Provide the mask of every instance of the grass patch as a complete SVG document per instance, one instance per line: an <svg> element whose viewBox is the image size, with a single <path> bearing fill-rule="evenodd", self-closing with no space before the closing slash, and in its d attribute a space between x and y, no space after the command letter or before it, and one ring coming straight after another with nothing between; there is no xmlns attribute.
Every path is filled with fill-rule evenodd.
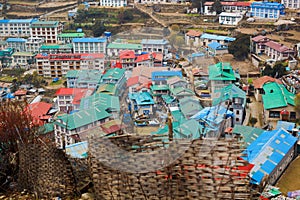
<svg viewBox="0 0 300 200"><path fill-rule="evenodd" d="M0 81L5 82L12 83L15 78L16 80L16 77L6 76L2 76L4 77L0 77Z"/></svg>
<svg viewBox="0 0 300 200"><path fill-rule="evenodd" d="M300 157L298 156L289 166L280 179L276 185L276 187L279 187L281 192L286 195L288 194L286 193L290 191L299 190L300 188L300 178L299 180L300 174Z"/></svg>
<svg viewBox="0 0 300 200"><path fill-rule="evenodd" d="M50 86L62 85L64 81L65 80L60 79L56 82L53 82L53 80L50 84Z"/></svg>

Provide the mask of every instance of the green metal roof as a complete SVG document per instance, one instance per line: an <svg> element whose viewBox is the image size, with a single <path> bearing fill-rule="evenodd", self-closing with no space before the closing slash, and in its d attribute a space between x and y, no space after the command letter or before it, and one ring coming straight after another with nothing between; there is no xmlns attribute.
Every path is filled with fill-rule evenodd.
<svg viewBox="0 0 300 200"><path fill-rule="evenodd" d="M187 120L181 123L174 122L172 123L173 127L173 138L176 139L191 139L191 140L195 139L199 139L202 134L202 128L203 128L196 120L192 119L191 120ZM159 129L155 132L150 133L152 134L167 135L169 130L169 128L167 125Z"/></svg>
<svg viewBox="0 0 300 200"><path fill-rule="evenodd" d="M113 84L100 84L98 89L97 92L98 93L103 93L112 95L116 95L117 85Z"/></svg>
<svg viewBox="0 0 300 200"><path fill-rule="evenodd" d="M80 38L85 36L85 34L83 33L73 32L75 33L64 33L58 34L58 37L63 38Z"/></svg>
<svg viewBox="0 0 300 200"><path fill-rule="evenodd" d="M235 85L233 84L231 84L215 92L220 94L218 98L213 98L212 100L212 104L213 106L217 105L222 102L226 102L224 101L235 98L240 98L244 100L243 103L244 106L246 102L246 93L241 89Z"/></svg>
<svg viewBox="0 0 300 200"><path fill-rule="evenodd" d="M15 52L15 54L14 52L12 56L34 56L34 54L30 52Z"/></svg>
<svg viewBox="0 0 300 200"><path fill-rule="evenodd" d="M142 50L142 46L141 44L137 44L121 43L110 43L109 45L108 43L107 49L125 49L138 50Z"/></svg>
<svg viewBox="0 0 300 200"><path fill-rule="evenodd" d="M170 104L170 103L174 102L175 98L169 95L163 95L161 96L164 101L166 104Z"/></svg>
<svg viewBox="0 0 300 200"><path fill-rule="evenodd" d="M244 145L242 145L246 148L248 146L260 136L264 131L263 129L247 126L239 125L235 125L232 132L235 134L239 135L243 138L240 139L244 142Z"/></svg>
<svg viewBox="0 0 300 200"><path fill-rule="evenodd" d="M150 87L152 91L163 90L169 90L169 89L168 85L151 85L151 87Z"/></svg>
<svg viewBox="0 0 300 200"><path fill-rule="evenodd" d="M78 76L79 70L69 70L66 75L66 78L77 78Z"/></svg>
<svg viewBox="0 0 300 200"><path fill-rule="evenodd" d="M269 109L284 107L285 107L289 104L293 106L295 105L294 101L295 95L287 90L283 85L279 84L276 82L268 82L263 85L263 89L265 93L262 97L264 108L268 110Z"/></svg>
<svg viewBox="0 0 300 200"><path fill-rule="evenodd" d="M61 45L53 44L52 45L50 44L46 45L42 45L40 48L41 50L56 49L72 49L72 44Z"/></svg>
<svg viewBox="0 0 300 200"><path fill-rule="evenodd" d="M118 97L107 94L101 93L97 93L92 95L81 99L80 106L80 110L83 109L87 109L96 106L100 106L107 111L115 111L119 112L120 110L120 104L119 99Z"/></svg>
<svg viewBox="0 0 300 200"><path fill-rule="evenodd" d="M103 80L108 79L108 80L111 79L121 79L125 72L125 69L115 68L113 69L109 69L102 77Z"/></svg>
<svg viewBox="0 0 300 200"><path fill-rule="evenodd" d="M57 121L55 121L55 124L65 127L67 126L67 129L70 130L84 126L89 124L106 118L110 116L112 116L101 106L95 106L88 109L82 110L79 111L71 114L65 114L61 116L57 116L59 117L57 118L61 120L65 123L63 124Z"/></svg>
<svg viewBox="0 0 300 200"><path fill-rule="evenodd" d="M170 91L172 95L177 96L191 96L196 94L191 90L192 89L181 87L177 87L175 88L171 88Z"/></svg>
<svg viewBox="0 0 300 200"><path fill-rule="evenodd" d="M240 77L239 76L239 75L234 72L230 63L224 63L220 62L214 65L210 65L209 68L209 80L224 80L222 81L230 80L234 81L235 80Z"/></svg>
<svg viewBox="0 0 300 200"><path fill-rule="evenodd" d="M40 134L46 134L50 132L54 131L54 123L48 123L44 124L44 125L40 127Z"/></svg>
<svg viewBox="0 0 300 200"><path fill-rule="evenodd" d="M136 104L140 106L143 105L153 105L154 103L154 101L150 94L147 92L142 92L140 93L129 93L128 95L130 99L135 100Z"/></svg>
<svg viewBox="0 0 300 200"><path fill-rule="evenodd" d="M203 108L200 103L200 102L197 98L193 97L186 97L184 98L179 100L179 106L181 111L185 117L196 114L197 113L201 110L203 109Z"/></svg>
<svg viewBox="0 0 300 200"><path fill-rule="evenodd" d="M49 27L56 27L60 24L59 23L58 21L36 21L31 23L31 27L42 27L40 28Z"/></svg>
<svg viewBox="0 0 300 200"><path fill-rule="evenodd" d="M96 83L94 82L100 83L102 75L102 73L98 70L80 70L78 73L78 78L77 82L80 83L80 82L87 83Z"/></svg>
<svg viewBox="0 0 300 200"><path fill-rule="evenodd" d="M173 118L173 122L183 123L181 122L186 121L186 119L183 114L180 110L174 110L176 111L172 111L171 114Z"/></svg>

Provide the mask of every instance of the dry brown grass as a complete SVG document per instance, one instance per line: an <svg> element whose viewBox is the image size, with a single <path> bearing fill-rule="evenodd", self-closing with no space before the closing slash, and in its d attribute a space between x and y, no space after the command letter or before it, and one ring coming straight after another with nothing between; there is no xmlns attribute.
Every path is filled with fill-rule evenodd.
<svg viewBox="0 0 300 200"><path fill-rule="evenodd" d="M287 195L287 192L291 191L300 190L300 178L299 180L300 174L300 157L298 156L290 165L286 171L284 173L276 185L276 187L279 187L281 192L286 195Z"/></svg>

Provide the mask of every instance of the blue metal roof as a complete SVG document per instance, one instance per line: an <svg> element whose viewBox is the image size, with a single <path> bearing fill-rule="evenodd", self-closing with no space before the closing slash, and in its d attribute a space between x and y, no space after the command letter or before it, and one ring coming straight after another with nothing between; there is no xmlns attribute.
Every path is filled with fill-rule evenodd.
<svg viewBox="0 0 300 200"><path fill-rule="evenodd" d="M224 45L222 45L219 43L214 41L214 42L209 43L208 46L210 48L215 50L219 50L228 49L228 47Z"/></svg>
<svg viewBox="0 0 300 200"><path fill-rule="evenodd" d="M0 20L0 22L1 24L6 23L10 22L9 21L8 19L4 19Z"/></svg>
<svg viewBox="0 0 300 200"><path fill-rule="evenodd" d="M161 45L165 45L169 43L167 40L163 39L158 40L152 39L142 39L141 44L154 44Z"/></svg>
<svg viewBox="0 0 300 200"><path fill-rule="evenodd" d="M32 19L10 19L8 23L19 23L17 24L24 23L31 23L39 20L35 18L30 18Z"/></svg>
<svg viewBox="0 0 300 200"><path fill-rule="evenodd" d="M281 128L276 130L263 132L254 142L250 144L244 152L247 155L242 158L255 165L250 173L252 178L251 182L258 185L261 181L264 175L269 175L281 161L284 157L294 145L297 141L297 138L293 137L289 132Z"/></svg>
<svg viewBox="0 0 300 200"><path fill-rule="evenodd" d="M74 38L73 40L73 44L74 42L77 43L75 42L80 43L86 43L91 42L98 43L96 42L102 43L106 42L106 38Z"/></svg>
<svg viewBox="0 0 300 200"><path fill-rule="evenodd" d="M87 158L88 154L87 151L88 153L88 142L86 141L82 141L84 142L81 142L69 145L66 145L65 150L66 148L66 155L67 153L70 157L75 158Z"/></svg>
<svg viewBox="0 0 300 200"><path fill-rule="evenodd" d="M235 38L224 36L209 34L205 33L203 34L202 34L200 38L203 39L219 40L232 42L233 40L234 42Z"/></svg>
<svg viewBox="0 0 300 200"><path fill-rule="evenodd" d="M5 41L8 42L24 42L24 44L27 40L23 38L9 38Z"/></svg>
<svg viewBox="0 0 300 200"><path fill-rule="evenodd" d="M284 5L280 3L274 2L253 2L250 7L259 7L271 9L272 8L276 8L281 9L279 8L284 8Z"/></svg>
<svg viewBox="0 0 300 200"><path fill-rule="evenodd" d="M182 78L182 72L180 71L169 71L165 70L167 71L156 71L152 72L151 77L153 81L158 81L165 80L170 77L174 76L178 76L178 77Z"/></svg>
<svg viewBox="0 0 300 200"><path fill-rule="evenodd" d="M277 129L283 128L289 131L293 131L291 130L295 128L295 123L291 122L283 121L278 121L276 126L276 130Z"/></svg>
<svg viewBox="0 0 300 200"><path fill-rule="evenodd" d="M140 93L129 93L129 98L135 100L137 104L137 105L141 106L142 105L153 105L154 103L154 101L150 94L147 92L142 92Z"/></svg>

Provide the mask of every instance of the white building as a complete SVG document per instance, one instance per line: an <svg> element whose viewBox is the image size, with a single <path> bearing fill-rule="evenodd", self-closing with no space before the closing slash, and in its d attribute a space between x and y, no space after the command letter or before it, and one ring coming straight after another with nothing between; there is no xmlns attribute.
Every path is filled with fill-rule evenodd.
<svg viewBox="0 0 300 200"><path fill-rule="evenodd" d="M100 0L100 6L115 7L123 7L127 6L127 0Z"/></svg>
<svg viewBox="0 0 300 200"><path fill-rule="evenodd" d="M221 2L222 6L222 11L225 12L240 13L244 13L250 10L250 8L251 2L238 2L236 1L224 2L223 1ZM214 2L215 1L208 1L204 3L204 15L216 15L216 12L212 10L212 9Z"/></svg>
<svg viewBox="0 0 300 200"><path fill-rule="evenodd" d="M74 38L73 41L73 47L74 53L106 53L106 47L107 39L105 38Z"/></svg>
<svg viewBox="0 0 300 200"><path fill-rule="evenodd" d="M33 37L29 37L31 38L28 38L25 45L26 45L26 51L33 53L37 53L44 42L44 38L35 37L35 38Z"/></svg>
<svg viewBox="0 0 300 200"><path fill-rule="evenodd" d="M34 63L34 57L35 55L33 53L29 52L16 52L12 55L13 59L13 64L14 66L18 65L23 68L27 68L29 65Z"/></svg>
<svg viewBox="0 0 300 200"><path fill-rule="evenodd" d="M155 4L162 3L166 3L169 1L165 0L136 0L133 2L137 3L148 4L157 3Z"/></svg>
<svg viewBox="0 0 300 200"><path fill-rule="evenodd" d="M219 23L222 25L238 25L238 23L242 20L243 16L242 14L238 13L233 13L223 12L219 14Z"/></svg>
<svg viewBox="0 0 300 200"><path fill-rule="evenodd" d="M117 57L119 56L120 51L127 50L132 50L136 53L134 54L141 54L142 50L142 45L140 44L123 43L114 42L108 44L106 50L107 48L107 54L108 56Z"/></svg>
<svg viewBox="0 0 300 200"><path fill-rule="evenodd" d="M96 54L91 53L89 54L38 54L36 57L37 70L39 75L46 77L62 77L66 75L69 70L80 70L95 69L101 71L105 70L104 69L104 54L100 53Z"/></svg>
<svg viewBox="0 0 300 200"><path fill-rule="evenodd" d="M61 34L63 27L62 23L61 23L57 21L38 21L31 23L30 29L30 33L31 37L40 37L44 38L46 44L47 43L55 43L55 45L58 41L58 34Z"/></svg>
<svg viewBox="0 0 300 200"><path fill-rule="evenodd" d="M5 41L7 42L7 46L8 48L12 48L16 51L18 51L22 52L26 51L26 42L27 40L23 38L9 38Z"/></svg>
<svg viewBox="0 0 300 200"><path fill-rule="evenodd" d="M30 36L30 24L37 21L37 19L2 19L4 20L0 20L0 33L1 37L19 37Z"/></svg>
<svg viewBox="0 0 300 200"><path fill-rule="evenodd" d="M284 8L295 9L300 9L300 0L282 0L281 3L286 7Z"/></svg>
<svg viewBox="0 0 300 200"><path fill-rule="evenodd" d="M142 47L142 51L147 52L153 52L162 53L164 56L168 54L168 50L169 42L167 40L163 39L159 40L155 39L144 39L141 41Z"/></svg>
<svg viewBox="0 0 300 200"><path fill-rule="evenodd" d="M202 32L197 31L193 30L189 30L185 35L185 43L188 45L195 46L195 47L200 45L200 38L202 34Z"/></svg>
<svg viewBox="0 0 300 200"><path fill-rule="evenodd" d="M290 56L294 56L295 54L294 50L282 44L273 41L269 41L265 43L265 54L270 57L270 58L275 60L278 61L284 60L289 58Z"/></svg>

